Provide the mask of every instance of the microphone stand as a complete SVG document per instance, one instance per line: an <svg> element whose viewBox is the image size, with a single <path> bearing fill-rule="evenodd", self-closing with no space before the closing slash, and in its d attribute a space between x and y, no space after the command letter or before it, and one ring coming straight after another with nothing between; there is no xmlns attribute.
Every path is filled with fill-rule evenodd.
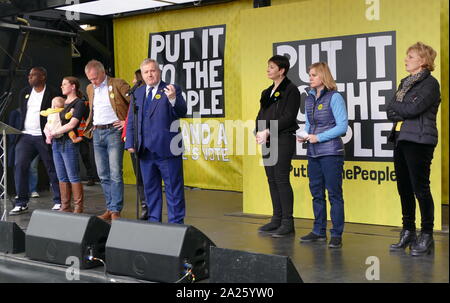
<svg viewBox="0 0 450 303"><path fill-rule="evenodd" d="M133 135L134 135L133 140L133 144L135 152L134 151L135 160L136 174L135 172L136 178L136 219L139 220L139 212L141 208L141 203L139 189L140 182L138 182L142 179L140 176L141 173L140 168L140 163L138 149L138 107L136 104L135 90L134 89L131 93L131 94L133 98L133 122L134 126Z"/></svg>

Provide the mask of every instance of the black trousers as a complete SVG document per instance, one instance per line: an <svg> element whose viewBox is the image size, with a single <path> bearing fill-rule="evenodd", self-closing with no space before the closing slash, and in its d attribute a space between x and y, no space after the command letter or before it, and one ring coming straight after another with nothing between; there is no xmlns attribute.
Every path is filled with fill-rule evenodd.
<svg viewBox="0 0 450 303"><path fill-rule="evenodd" d="M144 189L142 178L142 174L140 172L137 181L137 187L140 199L142 206L146 206L145 198ZM132 163L133 167L133 170L136 176L137 176L137 166L136 157L135 153L130 153Z"/></svg>
<svg viewBox="0 0 450 303"><path fill-rule="evenodd" d="M416 197L419 204L421 216L421 228L423 232L432 233L434 225L434 204L430 188L430 168L433 157L435 146L405 141L398 141L394 150L394 163L397 181L397 187L401 201L403 220L403 228L409 230L414 231L416 227L415 223Z"/></svg>
<svg viewBox="0 0 450 303"><path fill-rule="evenodd" d="M15 151L15 179L16 193L18 197L15 202L15 206L26 206L29 201L29 173L31 161L38 155L41 157L48 174L53 192L53 200L55 204L61 204L59 185L54 165L51 146L46 144L42 136L33 136L26 134L24 134L19 137Z"/></svg>
<svg viewBox="0 0 450 303"><path fill-rule="evenodd" d="M296 142L296 137L290 133L285 135L280 135L278 139L278 144L276 149L272 146L269 154L263 156L263 160L268 181L273 209L273 219L278 220L293 220L293 200L294 200L292 187L290 181L291 161L295 152ZM267 147L263 145L263 153L267 152Z"/></svg>
<svg viewBox="0 0 450 303"><path fill-rule="evenodd" d="M79 145L79 151L84 165L86 169L86 175L88 180L94 180L99 178L96 175L95 168L92 162L93 157L92 156L92 140L85 137L84 136L82 141L78 143Z"/></svg>

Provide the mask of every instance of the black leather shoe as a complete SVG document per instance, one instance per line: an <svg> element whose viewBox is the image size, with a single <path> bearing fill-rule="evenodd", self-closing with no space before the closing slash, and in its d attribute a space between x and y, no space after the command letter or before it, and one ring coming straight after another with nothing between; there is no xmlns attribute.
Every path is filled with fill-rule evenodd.
<svg viewBox="0 0 450 303"><path fill-rule="evenodd" d="M434 247L434 241L432 233L426 233L422 232L419 236L417 240L417 241L412 244L410 252L412 256L420 256L424 255L429 254L431 253Z"/></svg>
<svg viewBox="0 0 450 303"><path fill-rule="evenodd" d="M142 206L141 218L140 216L139 220L142 220L147 221L148 219L148 209L146 205L144 206Z"/></svg>
<svg viewBox="0 0 450 303"><path fill-rule="evenodd" d="M289 227L281 225L277 230L276 230L272 233L272 237L275 238L280 238L290 236L295 234L295 230L293 227Z"/></svg>
<svg viewBox="0 0 450 303"><path fill-rule="evenodd" d="M411 245L417 240L416 231L412 231L404 229L403 229L400 234L400 239L398 243L390 245L390 250L392 251L396 251L403 250L407 247Z"/></svg>
<svg viewBox="0 0 450 303"><path fill-rule="evenodd" d="M281 224L281 220L272 220L271 222L264 225L258 228L258 231L261 232L269 232L274 231L279 228Z"/></svg>
<svg viewBox="0 0 450 303"><path fill-rule="evenodd" d="M280 227L273 232L272 235L273 238L280 238L290 236L295 234L295 232L293 220L285 219L287 220L282 220L281 223Z"/></svg>
<svg viewBox="0 0 450 303"><path fill-rule="evenodd" d="M300 242L304 242L302 243L309 242L324 241L328 240L327 239L326 235L322 236L314 234L316 233L310 232L309 234L300 238Z"/></svg>

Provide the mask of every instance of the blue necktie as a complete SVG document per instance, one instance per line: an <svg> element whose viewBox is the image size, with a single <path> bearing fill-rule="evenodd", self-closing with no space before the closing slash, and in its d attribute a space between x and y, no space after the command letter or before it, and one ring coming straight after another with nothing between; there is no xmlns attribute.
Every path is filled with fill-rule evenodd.
<svg viewBox="0 0 450 303"><path fill-rule="evenodd" d="M146 100L151 101L152 99L152 91L154 87L149 87L147 90L147 95Z"/></svg>
<svg viewBox="0 0 450 303"><path fill-rule="evenodd" d="M150 106L152 99L152 93L153 87L149 87L147 90L147 96L144 103L144 111L146 116L148 112L148 110L150 107Z"/></svg>
<svg viewBox="0 0 450 303"><path fill-rule="evenodd" d="M148 89L147 87L147 97L145 98L144 107L145 114L147 114L148 109L150 108L150 104L152 100L152 94L153 88L151 85Z"/></svg>

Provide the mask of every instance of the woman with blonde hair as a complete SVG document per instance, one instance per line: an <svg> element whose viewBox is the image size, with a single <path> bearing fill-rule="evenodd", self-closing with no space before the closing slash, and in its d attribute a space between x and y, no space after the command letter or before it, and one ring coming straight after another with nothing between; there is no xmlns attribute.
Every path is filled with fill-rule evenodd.
<svg viewBox="0 0 450 303"><path fill-rule="evenodd" d="M405 61L405 68L409 76L401 80L399 87L392 100L387 106L387 113L388 119L395 122L389 138L394 144L394 163L397 181L397 187L400 198L402 210L402 229L399 242L390 246L390 250L403 250L410 245L410 255L417 256L430 253L434 246L433 234L434 220L434 204L430 188L430 168L433 157L434 150L438 142L438 132L436 124L436 119L440 101L440 87L438 81L430 74L434 69L434 61L437 52L431 47L418 41L407 49ZM421 214L421 234L417 238L415 221L416 197L418 201Z"/></svg>
<svg viewBox="0 0 450 303"><path fill-rule="evenodd" d="M342 187L344 156L344 146L341 136L345 135L348 124L348 118L344 100L337 90L337 86L325 61L312 64L309 68L310 89L305 101L305 129L302 135L297 135L297 141L302 143L307 142L308 172L310 192L313 198L313 209L315 218L312 232L301 238L300 242L326 241L327 214L325 190L327 190L331 206L331 219L334 227L330 230L331 236L329 248L340 248L342 244L342 235L344 227L344 204Z"/></svg>

